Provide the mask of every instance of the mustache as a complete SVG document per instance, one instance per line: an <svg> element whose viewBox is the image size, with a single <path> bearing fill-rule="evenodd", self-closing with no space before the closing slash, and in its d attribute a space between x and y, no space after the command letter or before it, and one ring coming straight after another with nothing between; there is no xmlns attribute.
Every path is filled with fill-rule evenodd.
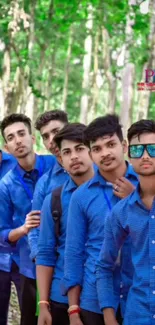
<svg viewBox="0 0 155 325"><path fill-rule="evenodd" d="M73 167L77 165L82 165L83 163L78 161L73 163L69 166L72 167Z"/></svg>
<svg viewBox="0 0 155 325"><path fill-rule="evenodd" d="M146 164L152 165L152 162L148 160L142 160L144 161L140 163L140 166L142 166Z"/></svg>
<svg viewBox="0 0 155 325"><path fill-rule="evenodd" d="M100 162L102 164L103 164L112 160L116 160L115 159L114 157L104 157L106 158L102 158Z"/></svg>
<svg viewBox="0 0 155 325"><path fill-rule="evenodd" d="M18 151L16 150L24 148L26 147L21 145L17 147L16 147L15 151Z"/></svg>

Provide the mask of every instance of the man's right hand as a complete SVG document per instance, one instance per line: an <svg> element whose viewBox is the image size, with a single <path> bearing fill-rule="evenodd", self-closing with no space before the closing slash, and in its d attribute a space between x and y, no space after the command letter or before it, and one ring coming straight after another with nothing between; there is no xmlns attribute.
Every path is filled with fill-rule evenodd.
<svg viewBox="0 0 155 325"><path fill-rule="evenodd" d="M35 228L39 226L40 224L40 215L41 211L39 210L36 210L32 211L26 215L25 225L24 223L24 225L27 230L28 233L32 228Z"/></svg>
<svg viewBox="0 0 155 325"><path fill-rule="evenodd" d="M38 319L38 325L52 325L52 318L47 306L40 306L40 313Z"/></svg>
<svg viewBox="0 0 155 325"><path fill-rule="evenodd" d="M80 315L77 313L70 315L69 320L70 318L70 325L83 325L82 320L81 322Z"/></svg>

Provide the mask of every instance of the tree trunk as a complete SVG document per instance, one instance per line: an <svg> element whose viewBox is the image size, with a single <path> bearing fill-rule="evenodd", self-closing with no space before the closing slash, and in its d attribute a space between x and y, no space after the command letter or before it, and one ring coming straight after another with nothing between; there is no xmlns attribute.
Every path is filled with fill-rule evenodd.
<svg viewBox="0 0 155 325"><path fill-rule="evenodd" d="M62 99L61 108L64 112L65 111L67 110L66 106L68 93L68 87L69 75L69 71L71 55L73 39L73 25L70 27L69 38L68 46L67 55L64 74L65 75L64 84Z"/></svg>
<svg viewBox="0 0 155 325"><path fill-rule="evenodd" d="M48 78L46 83L45 84L44 93L46 98L44 102L44 111L49 111L51 109L50 102L52 94L52 81L54 73L55 64L56 54L57 53L56 50L56 45L53 49L52 58L51 56L51 61L52 62L48 63Z"/></svg>
<svg viewBox="0 0 155 325"><path fill-rule="evenodd" d="M99 39L100 35L99 30L98 30L95 36L94 47L94 70L93 77L92 94L92 103L90 108L89 117L89 122L93 120L95 117L96 108L98 101L99 94L99 90L97 82L98 70L99 68L98 57Z"/></svg>
<svg viewBox="0 0 155 325"><path fill-rule="evenodd" d="M154 69L155 65L155 1L153 0L151 0L150 3L149 10L151 14L150 29L149 41L150 45L150 56L148 62L145 63L143 69L142 76L142 80L144 83L145 79L145 70L148 69ZM140 119L144 119L148 117L149 108L150 98L150 91L148 90L144 90L139 92L138 109L138 117L137 115L138 120Z"/></svg>
<svg viewBox="0 0 155 325"><path fill-rule="evenodd" d="M103 56L103 61L104 73L106 77L108 84L109 92L108 90L107 107L107 111L112 114L115 112L116 96L116 89L117 83L116 79L113 75L111 71L111 56L108 41L109 41L109 37L108 32L103 26L102 31L102 38Z"/></svg>
<svg viewBox="0 0 155 325"><path fill-rule="evenodd" d="M37 109L37 101L35 96L32 91L31 87L29 86L29 82L26 82L24 81L25 90L23 94L24 102L23 100L23 105L22 105L25 111L25 114L28 115L31 120L34 120L36 113L35 113ZM37 1L35 0L31 0L30 5L30 27L29 32L28 51L29 59L32 60L33 60L33 50L35 42L35 10ZM31 72L29 70L29 77ZM25 99L27 98L27 100L25 103ZM26 81L28 81L27 79Z"/></svg>
<svg viewBox="0 0 155 325"><path fill-rule="evenodd" d="M133 6L136 5L136 0L130 0L128 1L129 7L129 12L127 16L126 27L125 35L126 34L125 46L124 67L122 81L122 98L121 113L121 117L120 119L122 124L124 128L124 136L126 137L128 127L131 125L132 121L133 99L134 93L134 84L135 68L134 64L129 62L130 58L130 47L132 46L133 42L133 31L132 26L134 25L135 21L135 14L133 10Z"/></svg>
<svg viewBox="0 0 155 325"><path fill-rule="evenodd" d="M88 10L88 18L86 24L86 28L88 35L85 40L84 46L85 52L84 58L83 61L83 77L82 90L82 94L80 106L80 122L86 124L87 122L88 107L89 101L89 92L90 72L91 67L92 47L92 36L91 34L93 26L93 9L91 5L89 5Z"/></svg>
<svg viewBox="0 0 155 325"><path fill-rule="evenodd" d="M130 126L132 122L133 108L133 101L134 85L135 67L133 63L128 63L125 68L123 73L122 82L122 102L121 119L120 119L122 124L124 127L124 136L126 137L128 127Z"/></svg>

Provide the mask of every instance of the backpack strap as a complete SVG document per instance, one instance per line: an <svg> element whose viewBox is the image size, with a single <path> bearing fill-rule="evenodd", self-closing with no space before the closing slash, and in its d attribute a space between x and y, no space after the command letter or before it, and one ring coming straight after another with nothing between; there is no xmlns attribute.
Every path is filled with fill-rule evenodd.
<svg viewBox="0 0 155 325"><path fill-rule="evenodd" d="M62 213L61 198L62 186L61 186L57 188L52 191L52 195L51 206L52 210L51 208L52 215L55 225L55 234L57 239L57 241L60 233L60 220Z"/></svg>

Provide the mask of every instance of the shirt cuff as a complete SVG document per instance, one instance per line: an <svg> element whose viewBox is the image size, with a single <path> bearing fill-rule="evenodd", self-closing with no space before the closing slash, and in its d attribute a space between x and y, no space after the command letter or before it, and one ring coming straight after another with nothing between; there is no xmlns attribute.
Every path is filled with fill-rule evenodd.
<svg viewBox="0 0 155 325"><path fill-rule="evenodd" d="M16 246L16 242L11 242L9 239L9 233L13 230L11 229L7 229L2 231L1 230L0 237L4 243L10 244L8 245L10 246Z"/></svg>
<svg viewBox="0 0 155 325"><path fill-rule="evenodd" d="M57 258L57 256L54 252L52 255L51 249L47 249L47 247L42 247L42 249L37 251L39 252L38 253L36 257L36 265L40 265L44 266L55 267L56 262Z"/></svg>
<svg viewBox="0 0 155 325"><path fill-rule="evenodd" d="M63 278L62 283L62 294L63 296L67 295L68 291L72 288L76 286L81 286L82 284L77 279L75 280L69 280L65 278Z"/></svg>

